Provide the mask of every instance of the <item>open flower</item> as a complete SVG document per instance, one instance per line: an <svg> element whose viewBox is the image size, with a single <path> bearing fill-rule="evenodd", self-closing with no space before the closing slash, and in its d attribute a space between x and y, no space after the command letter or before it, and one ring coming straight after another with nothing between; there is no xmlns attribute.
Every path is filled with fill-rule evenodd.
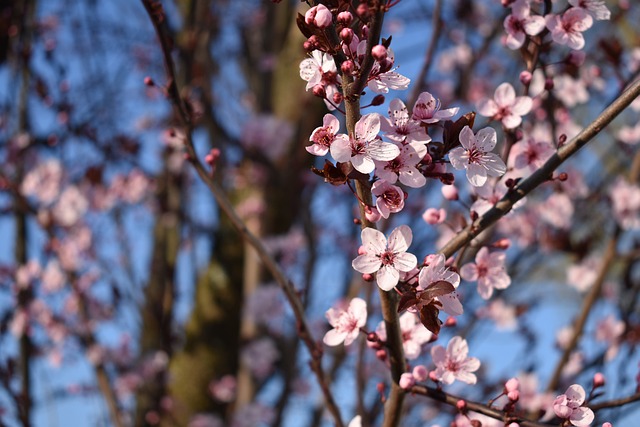
<svg viewBox="0 0 640 427"><path fill-rule="evenodd" d="M455 169L466 169L466 174L467 178L472 185L478 187L483 186L487 180L488 176L496 177L503 175L506 171L506 166L500 157L494 153L489 152L496 146L497 138L495 130L489 127L481 129L475 136L469 126L465 126L460 133L459 139L461 143L462 147L457 147L450 151L449 156L450 162Z"/></svg>
<svg viewBox="0 0 640 427"><path fill-rule="evenodd" d="M332 100L335 93L339 93L337 85L340 83L341 78L337 71L335 61L331 55L322 52L318 50L314 50L311 54L311 58L304 59L300 64L300 77L307 82L305 89L308 91L319 85L324 88L326 97L325 104L329 110L335 110L335 106L327 100Z"/></svg>
<svg viewBox="0 0 640 427"><path fill-rule="evenodd" d="M406 311L400 316L399 321L402 336L404 353L406 358L410 360L414 360L420 356L423 345L429 342L434 335L424 327L420 322L417 316L413 312ZM382 342L387 340L386 326L383 320L376 329L376 333Z"/></svg>
<svg viewBox="0 0 640 427"><path fill-rule="evenodd" d="M375 113L362 116L355 125L355 137L350 137L344 134L337 135L330 148L331 155L337 162L346 162L350 161L355 169L362 173L367 174L371 172L376 168L373 160L386 161L392 160L400 154L400 149L395 145L390 143L384 142L377 137L380 130L380 116Z"/></svg>
<svg viewBox="0 0 640 427"><path fill-rule="evenodd" d="M323 119L323 126L315 129L310 136L309 140L313 142L313 145L305 147L306 151L317 156L323 156L327 154L331 145L335 138L340 126L337 118L331 114L326 114Z"/></svg>
<svg viewBox="0 0 640 427"><path fill-rule="evenodd" d="M404 207L405 195L401 188L391 184L383 180L377 180L371 188L372 194L376 196L376 206L381 216L386 219L389 217L390 213L396 213L401 211Z"/></svg>
<svg viewBox="0 0 640 427"><path fill-rule="evenodd" d="M570 5L581 8L585 10L597 20L609 20L611 16L611 13L607 7L604 0L568 0Z"/></svg>
<svg viewBox="0 0 640 427"><path fill-rule="evenodd" d="M377 273L376 277L378 286L387 292L392 289L398 284L400 271L406 272L416 267L417 259L415 255L406 252L412 241L412 231L407 225L401 225L392 231L388 239L379 231L368 227L361 231L361 235L365 253L353 260L352 265L355 270L364 274Z"/></svg>
<svg viewBox="0 0 640 427"><path fill-rule="evenodd" d="M511 5L512 13L505 18L504 23L504 28L507 33L506 44L509 49L519 49L523 44L527 35L537 35L545 28L545 19L541 16L530 16L530 7L529 0L518 0Z"/></svg>
<svg viewBox="0 0 640 427"><path fill-rule="evenodd" d="M464 382L468 384L475 384L477 380L476 375L472 373L476 371L480 368L480 361L474 357L468 357L468 346L467 341L458 336L454 336L449 342L446 349L441 345L434 346L431 350L432 359L436 367L434 374L437 379L445 384L451 384L456 380Z"/></svg>
<svg viewBox="0 0 640 427"><path fill-rule="evenodd" d="M561 16L550 14L545 17L547 27L551 33L552 37L555 42L569 47L575 50L579 50L584 47L585 41L582 33L592 26L593 18L583 8L572 7Z"/></svg>
<svg viewBox="0 0 640 427"><path fill-rule="evenodd" d="M479 114L487 117L491 117L496 120L501 120L505 128L512 129L520 125L522 121L522 116L528 114L532 107L533 102L531 98L527 96L521 96L517 97L514 89L512 85L508 83L503 83L495 90L494 99L487 99L479 103L478 108Z"/></svg>
<svg viewBox="0 0 640 427"><path fill-rule="evenodd" d="M560 418L569 420L574 426L581 427L589 426L595 418L593 411L591 409L581 406L585 402L586 394L582 386L575 384L569 387L565 393L556 397L553 403L553 409L556 415Z"/></svg>
<svg viewBox="0 0 640 427"><path fill-rule="evenodd" d="M327 332L322 341L327 345L332 346L336 346L344 342L344 345L350 345L357 337L361 328L365 326L367 318L367 309L366 302L359 298L353 298L349 304L348 309L338 309L330 308L325 315L331 325L334 329Z"/></svg>
<svg viewBox="0 0 640 427"><path fill-rule="evenodd" d="M499 252L489 253L487 247L482 247L476 256L475 263L470 263L466 264L461 268L460 273L461 277L469 281L478 281L478 292L483 299L489 299L493 293L493 289L505 289L510 285L511 280L505 269L505 252Z"/></svg>
<svg viewBox="0 0 640 427"><path fill-rule="evenodd" d="M425 144L431 141L431 137L426 132L419 121L412 119L404 103L399 99L394 99L390 102L388 112L389 118L384 117L381 123L381 127L387 138L394 142L406 144L416 142Z"/></svg>
<svg viewBox="0 0 640 427"><path fill-rule="evenodd" d="M399 156L389 161L385 162L375 161L376 167L376 175L380 178L392 184L393 184L399 179L401 183L413 188L420 188L426 184L426 178L416 167L427 153L427 149L424 144L417 142L413 142L401 147Z"/></svg>

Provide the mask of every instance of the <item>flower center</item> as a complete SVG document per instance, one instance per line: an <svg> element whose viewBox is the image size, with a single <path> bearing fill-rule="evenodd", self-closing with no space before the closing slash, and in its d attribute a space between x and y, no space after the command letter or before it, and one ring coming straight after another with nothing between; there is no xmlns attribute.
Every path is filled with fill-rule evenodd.
<svg viewBox="0 0 640 427"><path fill-rule="evenodd" d="M388 251L386 251L379 255L381 263L384 265L392 265L394 261L396 254L393 252L386 250Z"/></svg>
<svg viewBox="0 0 640 427"><path fill-rule="evenodd" d="M484 154L484 152L480 150L476 147L475 146L469 150L468 151L468 157L469 155L468 163L470 164L475 163L480 164L482 158Z"/></svg>
<svg viewBox="0 0 640 427"><path fill-rule="evenodd" d="M402 198L398 192L394 190L389 190L382 194L382 197L385 202L389 207L394 208L399 207L403 201Z"/></svg>

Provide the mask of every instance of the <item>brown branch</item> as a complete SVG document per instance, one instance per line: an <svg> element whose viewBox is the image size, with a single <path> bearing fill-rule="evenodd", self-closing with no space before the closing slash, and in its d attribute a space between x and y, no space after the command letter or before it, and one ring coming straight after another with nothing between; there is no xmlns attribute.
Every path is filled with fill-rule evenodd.
<svg viewBox="0 0 640 427"><path fill-rule="evenodd" d="M426 396L432 399L454 407L456 407L457 403L461 400L465 401L467 410L473 411L504 422L507 425L513 422L517 423L522 427L551 427L555 424L546 424L535 422L514 414L510 414L489 406L476 402L470 401L435 388L425 386L415 385L410 389L410 393Z"/></svg>
<svg viewBox="0 0 640 427"><path fill-rule="evenodd" d="M594 411L607 408L619 407L628 404L640 401L640 392L623 398L615 399L594 404L589 404L589 408L590 408Z"/></svg>
<svg viewBox="0 0 640 427"><path fill-rule="evenodd" d="M510 191L485 214L454 236L440 251L447 258L451 256L463 246L468 243L511 210L513 205L551 177L553 172L565 161L591 140L629 105L634 99L640 95L640 80L633 84L614 101L588 126L569 142L561 147L545 164L528 178L519 183Z"/></svg>

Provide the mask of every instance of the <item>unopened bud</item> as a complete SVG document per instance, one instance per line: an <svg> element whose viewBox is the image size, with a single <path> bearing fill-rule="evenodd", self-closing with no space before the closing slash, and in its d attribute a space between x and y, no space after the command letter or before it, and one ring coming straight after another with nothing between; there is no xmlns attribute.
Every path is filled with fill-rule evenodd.
<svg viewBox="0 0 640 427"><path fill-rule="evenodd" d="M367 220L374 223L379 221L381 219L381 215L377 208L373 207L365 206L364 210L365 212L365 216Z"/></svg>
<svg viewBox="0 0 640 427"><path fill-rule="evenodd" d="M337 92L333 94L333 102L337 105L341 103L343 99L343 95L341 93Z"/></svg>
<svg viewBox="0 0 640 427"><path fill-rule="evenodd" d="M344 12L340 12L337 16L337 22L345 26L349 26L352 23L353 19L353 15L348 11L342 11Z"/></svg>
<svg viewBox="0 0 640 427"><path fill-rule="evenodd" d="M345 60L341 65L341 71L346 74L351 75L355 72L355 63L351 60Z"/></svg>
<svg viewBox="0 0 640 427"><path fill-rule="evenodd" d="M361 18L365 18L369 12L369 8L367 4L365 3L360 3L357 8L356 10L356 14Z"/></svg>
<svg viewBox="0 0 640 427"><path fill-rule="evenodd" d="M367 282L372 282L374 278L374 276L372 274L368 273L363 273L362 276L363 280Z"/></svg>
<svg viewBox="0 0 640 427"><path fill-rule="evenodd" d="M565 134L561 134L559 137L558 141L558 145L559 147L565 144L567 140L567 135Z"/></svg>
<svg viewBox="0 0 640 427"><path fill-rule="evenodd" d="M430 379L434 382L439 382L439 381L438 377L435 371L430 371L429 374L429 379Z"/></svg>
<svg viewBox="0 0 640 427"><path fill-rule="evenodd" d="M521 72L519 78L522 84L523 84L526 86L528 86L531 82L532 78L532 74L528 71L527 72L526 70Z"/></svg>
<svg viewBox="0 0 640 427"><path fill-rule="evenodd" d="M410 373L403 373L399 381L399 384L401 388L407 390L414 386L415 384L415 379L414 379L412 374Z"/></svg>
<svg viewBox="0 0 640 427"><path fill-rule="evenodd" d="M387 59L387 50L384 46L379 44L373 47L371 52L373 57L376 61L383 61Z"/></svg>
<svg viewBox="0 0 640 427"><path fill-rule="evenodd" d="M552 78L548 78L545 80L544 89L548 91L553 89L554 87L554 82Z"/></svg>
<svg viewBox="0 0 640 427"><path fill-rule="evenodd" d="M367 334L367 340L371 342L378 342L379 339L377 333L373 332L369 332L371 333Z"/></svg>
<svg viewBox="0 0 640 427"><path fill-rule="evenodd" d="M416 381L420 381L420 382L428 380L429 372L427 369L424 365L418 365L416 366L415 366L412 372L413 376L414 377Z"/></svg>
<svg viewBox="0 0 640 427"><path fill-rule="evenodd" d="M495 248L505 250L509 248L511 243L510 239L506 238L502 238L504 239L499 239L498 241L494 242L492 246Z"/></svg>
<svg viewBox="0 0 640 427"><path fill-rule="evenodd" d="M362 244L358 249L358 255L363 255L367 253L365 248Z"/></svg>
<svg viewBox="0 0 640 427"><path fill-rule="evenodd" d="M444 324L444 326L449 327L455 327L457 324L457 320L455 317L451 316L449 316L446 320Z"/></svg>
<svg viewBox="0 0 640 427"><path fill-rule="evenodd" d="M464 400L461 399L456 402L456 406L459 411L463 411L466 409L467 405L465 400Z"/></svg>
<svg viewBox="0 0 640 427"><path fill-rule="evenodd" d="M507 396L511 402L517 402L519 399L519 392L518 390L514 390L507 393Z"/></svg>
<svg viewBox="0 0 640 427"><path fill-rule="evenodd" d="M308 10L305 15L305 22L310 25L313 25L319 28L326 28L330 26L332 22L332 15L328 8L324 4L320 4L313 7Z"/></svg>
<svg viewBox="0 0 640 427"><path fill-rule="evenodd" d="M343 28L340 32L340 38L347 44L351 43L352 39L353 39L354 33L352 29L350 28Z"/></svg>
<svg viewBox="0 0 640 427"><path fill-rule="evenodd" d="M519 380L516 378L510 378L505 384L505 390L507 393L513 391L518 390L519 386Z"/></svg>
<svg viewBox="0 0 640 427"><path fill-rule="evenodd" d="M144 78L144 84L151 87L155 85L155 83L151 77L148 76Z"/></svg>
<svg viewBox="0 0 640 427"><path fill-rule="evenodd" d="M459 194L457 188L453 185L444 185L441 189L442 195L448 200L458 200L459 196Z"/></svg>
<svg viewBox="0 0 640 427"><path fill-rule="evenodd" d="M367 25L363 25L361 29L361 39L365 39L368 38L369 30L368 26Z"/></svg>
<svg viewBox="0 0 640 427"><path fill-rule="evenodd" d="M382 105L385 101L385 96L382 94L377 94L373 99L371 103L372 106L377 106Z"/></svg>
<svg viewBox="0 0 640 427"><path fill-rule="evenodd" d="M562 182L566 181L568 178L568 174L565 172L561 172L557 177L558 180Z"/></svg>
<svg viewBox="0 0 640 427"><path fill-rule="evenodd" d="M593 384L594 388L596 388L601 387L605 385L605 377L602 373L598 372L595 375L594 373Z"/></svg>
<svg viewBox="0 0 640 427"><path fill-rule="evenodd" d="M314 95L321 98L325 98L326 96L326 92L324 86L320 84L313 86L313 90L312 90Z"/></svg>
<svg viewBox="0 0 640 427"><path fill-rule="evenodd" d="M387 357L387 352L383 349L381 349L376 351L376 356L379 360L384 361L385 361Z"/></svg>

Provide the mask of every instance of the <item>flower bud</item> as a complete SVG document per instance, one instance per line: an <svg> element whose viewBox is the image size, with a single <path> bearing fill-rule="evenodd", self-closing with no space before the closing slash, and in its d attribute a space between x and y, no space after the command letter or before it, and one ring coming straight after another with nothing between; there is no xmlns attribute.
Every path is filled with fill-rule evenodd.
<svg viewBox="0 0 640 427"><path fill-rule="evenodd" d="M428 208L423 214L422 217L425 222L431 225L442 223L446 218L446 211L443 209Z"/></svg>
<svg viewBox="0 0 640 427"><path fill-rule="evenodd" d="M341 103L343 99L343 95L341 93L337 92L333 94L333 102L337 105Z"/></svg>
<svg viewBox="0 0 640 427"><path fill-rule="evenodd" d="M144 84L151 87L155 85L155 83L151 77L148 76L144 78Z"/></svg>
<svg viewBox="0 0 640 427"><path fill-rule="evenodd" d="M387 357L387 352L383 349L381 349L376 351L376 356L379 360L384 361L385 361Z"/></svg>
<svg viewBox="0 0 640 427"><path fill-rule="evenodd" d="M598 372L595 375L594 373L593 384L594 388L596 388L601 387L605 385L605 377L602 373Z"/></svg>
<svg viewBox="0 0 640 427"><path fill-rule="evenodd" d="M429 373L427 369L424 365L418 365L413 368L412 374L415 380L420 382L425 381L428 379Z"/></svg>
<svg viewBox="0 0 640 427"><path fill-rule="evenodd" d="M320 84L318 84L314 86L312 91L314 95L321 98L325 98L326 96L326 92L324 86Z"/></svg>
<svg viewBox="0 0 640 427"><path fill-rule="evenodd" d="M367 4L365 3L360 3L357 8L356 10L356 14L361 18L365 18L369 12L369 8Z"/></svg>
<svg viewBox="0 0 640 427"><path fill-rule="evenodd" d="M513 391L518 390L519 388L519 380L516 378L510 378L505 384L505 390L507 393Z"/></svg>
<svg viewBox="0 0 640 427"><path fill-rule="evenodd" d="M430 371L429 374L429 378L434 382L439 382L437 375L435 371Z"/></svg>
<svg viewBox="0 0 640 427"><path fill-rule="evenodd" d="M442 195L448 200L458 200L459 196L459 194L457 188L453 185L446 185L441 188Z"/></svg>
<svg viewBox="0 0 640 427"><path fill-rule="evenodd" d="M377 208L375 207L372 208L368 206L366 206L364 210L365 210L365 216L367 220L374 223L379 221L381 219L381 215Z"/></svg>
<svg viewBox="0 0 640 427"><path fill-rule="evenodd" d="M446 320L444 324L444 326L449 327L455 327L457 324L457 320L455 317L451 316L449 316Z"/></svg>
<svg viewBox="0 0 640 427"><path fill-rule="evenodd" d="M367 282L372 282L374 278L374 276L372 274L368 273L363 273L362 276L363 280Z"/></svg>
<svg viewBox="0 0 640 427"><path fill-rule="evenodd" d="M387 50L384 46L379 44L373 47L371 52L373 57L376 61L382 61L387 59Z"/></svg>
<svg viewBox="0 0 640 427"><path fill-rule="evenodd" d="M385 96L382 94L377 94L373 99L371 103L372 106L377 106L382 105L385 101Z"/></svg>
<svg viewBox="0 0 640 427"><path fill-rule="evenodd" d="M305 22L310 25L313 25L319 28L326 28L330 26L332 22L332 15L328 8L324 4L320 4L313 7L308 10L305 15Z"/></svg>
<svg viewBox="0 0 640 427"><path fill-rule="evenodd" d="M518 390L514 390L507 393L507 396L511 402L517 402L519 399L519 392Z"/></svg>
<svg viewBox="0 0 640 427"><path fill-rule="evenodd" d="M364 246L362 244L358 249L358 255L362 255L366 254L366 250Z"/></svg>
<svg viewBox="0 0 640 427"><path fill-rule="evenodd" d="M346 74L351 75L354 73L355 69L355 63L351 60L345 60L341 65L341 71Z"/></svg>
<svg viewBox="0 0 640 427"><path fill-rule="evenodd" d="M528 86L531 82L532 78L532 74L528 71L527 72L526 70L521 72L519 78L522 84L523 84L526 86Z"/></svg>
<svg viewBox="0 0 640 427"><path fill-rule="evenodd" d="M465 400L464 400L461 399L456 402L456 406L459 411L463 411L466 409L467 405Z"/></svg>
<svg viewBox="0 0 640 427"><path fill-rule="evenodd" d="M354 34L353 30L350 28L343 28L340 32L340 37L347 45L350 44L353 38Z"/></svg>
<svg viewBox="0 0 640 427"><path fill-rule="evenodd" d="M545 90L549 91L553 89L554 87L554 82L552 78L546 78L544 86Z"/></svg>
<svg viewBox="0 0 640 427"><path fill-rule="evenodd" d="M350 26L353 20L353 15L348 11L342 11L344 12L340 12L337 16L337 22L345 26Z"/></svg>
<svg viewBox="0 0 640 427"><path fill-rule="evenodd" d="M415 379L414 379L412 374L410 373L403 373L400 378L399 383L400 387L406 390L407 390L414 386L415 384Z"/></svg>

